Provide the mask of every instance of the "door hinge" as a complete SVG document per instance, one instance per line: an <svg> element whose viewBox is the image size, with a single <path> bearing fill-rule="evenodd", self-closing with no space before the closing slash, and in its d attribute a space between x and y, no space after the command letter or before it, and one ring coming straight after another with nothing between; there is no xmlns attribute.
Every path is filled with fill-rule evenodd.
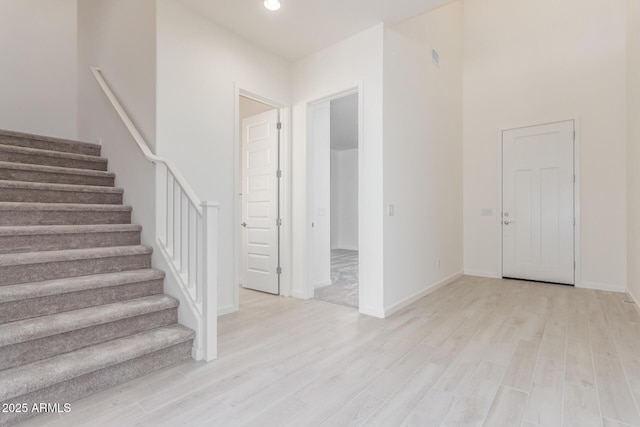
<svg viewBox="0 0 640 427"><path fill-rule="evenodd" d="M276 269L276 274L281 275L282 273L282 269L279 265Z"/></svg>
<svg viewBox="0 0 640 427"><path fill-rule="evenodd" d="M574 261L573 265L574 263L574 271L576 268L576 261Z"/></svg>
<svg viewBox="0 0 640 427"><path fill-rule="evenodd" d="M282 226L282 220L283 219L279 218L277 219L276 220L276 225L278 226Z"/></svg>
<svg viewBox="0 0 640 427"><path fill-rule="evenodd" d="M281 170L277 170L276 173L277 178L281 178L282 176L282 172Z"/></svg>
<svg viewBox="0 0 640 427"><path fill-rule="evenodd" d="M279 122L277 124L277 129L280 130L282 129L282 124L283 123Z"/></svg>
<svg viewBox="0 0 640 427"><path fill-rule="evenodd" d="M575 143L576 137L576 132L574 129L573 134L573 140Z"/></svg>

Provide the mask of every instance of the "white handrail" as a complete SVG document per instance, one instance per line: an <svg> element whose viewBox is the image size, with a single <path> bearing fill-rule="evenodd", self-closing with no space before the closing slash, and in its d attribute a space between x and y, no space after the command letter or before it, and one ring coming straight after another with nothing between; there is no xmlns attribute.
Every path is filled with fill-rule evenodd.
<svg viewBox="0 0 640 427"><path fill-rule="evenodd" d="M182 296L180 300L190 309L198 324L191 325L196 331L196 341L194 345L194 358L211 361L217 357L217 301L218 215L219 203L212 201L200 201L185 179L171 162L156 155L152 152L103 77L99 67L90 67L91 72L135 141L143 156L154 165L162 164L167 178L161 181L156 174L156 192L159 196L156 200L156 240L161 254L167 262L169 273L174 279Z"/></svg>
<svg viewBox="0 0 640 427"><path fill-rule="evenodd" d="M112 105L132 136L138 147L146 159L153 163L160 163L165 165L170 171L180 186L185 192L187 196L200 213L202 212L200 207L202 202L188 184L184 177L180 174L176 167L169 161L156 155L150 150L148 145L131 120L103 77L99 67L90 67L90 70Z"/></svg>

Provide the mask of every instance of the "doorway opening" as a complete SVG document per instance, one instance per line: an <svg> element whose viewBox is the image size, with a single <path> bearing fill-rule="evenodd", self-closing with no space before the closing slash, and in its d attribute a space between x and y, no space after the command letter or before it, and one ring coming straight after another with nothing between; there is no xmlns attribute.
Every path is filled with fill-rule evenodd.
<svg viewBox="0 0 640 427"><path fill-rule="evenodd" d="M502 277L570 285L576 285L576 253L577 243L576 216L577 204L575 152L576 136L574 120L506 130L502 132L502 215L501 219L502 245Z"/></svg>
<svg viewBox="0 0 640 427"><path fill-rule="evenodd" d="M281 163L282 126L279 107L240 92L238 97L239 139L239 165L238 218L237 259L238 283L240 288L276 295L281 295L281 226L282 222L281 205L282 170ZM242 293L238 288L237 308Z"/></svg>
<svg viewBox="0 0 640 427"><path fill-rule="evenodd" d="M312 227L311 278L315 298L329 302L356 308L359 308L360 281L359 242L359 160L360 156L359 137L359 91L353 91L311 104L309 111L309 129L311 176L311 194L310 207Z"/></svg>

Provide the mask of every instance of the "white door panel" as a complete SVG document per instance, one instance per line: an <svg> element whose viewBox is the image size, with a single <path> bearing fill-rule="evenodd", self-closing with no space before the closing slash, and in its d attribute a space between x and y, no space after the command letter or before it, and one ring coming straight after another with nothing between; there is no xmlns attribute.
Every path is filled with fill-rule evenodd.
<svg viewBox="0 0 640 427"><path fill-rule="evenodd" d="M278 234L277 218L278 214L278 180L277 176L278 164L278 110L272 110L242 120L242 233L241 269L242 285L247 288L275 294L279 294L279 283L277 271L279 261Z"/></svg>
<svg viewBox="0 0 640 427"><path fill-rule="evenodd" d="M508 277L568 284L574 284L574 122L569 121L506 131L503 134L503 276Z"/></svg>

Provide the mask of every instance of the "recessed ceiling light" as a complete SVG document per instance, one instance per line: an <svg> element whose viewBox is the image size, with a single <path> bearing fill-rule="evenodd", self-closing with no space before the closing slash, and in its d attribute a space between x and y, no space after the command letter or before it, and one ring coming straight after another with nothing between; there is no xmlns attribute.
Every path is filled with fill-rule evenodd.
<svg viewBox="0 0 640 427"><path fill-rule="evenodd" d="M280 0L264 0L264 5L268 10L275 11L280 9L281 5L279 1Z"/></svg>

